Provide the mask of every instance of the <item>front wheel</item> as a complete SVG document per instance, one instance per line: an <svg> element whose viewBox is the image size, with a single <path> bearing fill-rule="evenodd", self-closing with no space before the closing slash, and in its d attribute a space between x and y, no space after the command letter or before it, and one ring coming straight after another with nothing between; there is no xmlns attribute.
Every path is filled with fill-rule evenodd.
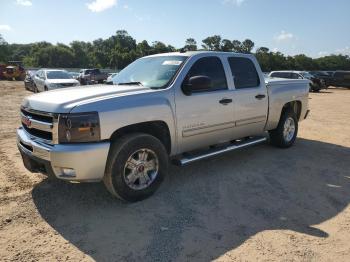
<svg viewBox="0 0 350 262"><path fill-rule="evenodd" d="M35 93L39 93L39 91L36 85L34 85L33 93L34 92Z"/></svg>
<svg viewBox="0 0 350 262"><path fill-rule="evenodd" d="M278 125L276 129L269 131L270 139L271 144L282 148L287 148L293 145L297 136L298 128L298 121L295 112L291 110L286 110L284 111L283 111Z"/></svg>
<svg viewBox="0 0 350 262"><path fill-rule="evenodd" d="M168 154L163 144L156 138L150 135L140 133L136 133L121 137L112 143L108 158L104 179L104 183L110 193L115 196L130 202L134 202L142 200L150 196L156 191L167 174L168 164Z"/></svg>

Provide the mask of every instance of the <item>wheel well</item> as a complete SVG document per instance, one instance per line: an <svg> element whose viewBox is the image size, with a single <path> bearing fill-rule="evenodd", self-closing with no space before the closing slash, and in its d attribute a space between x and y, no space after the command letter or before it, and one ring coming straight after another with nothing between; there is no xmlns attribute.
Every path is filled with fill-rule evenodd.
<svg viewBox="0 0 350 262"><path fill-rule="evenodd" d="M151 121L149 122L144 122L127 126L121 128L115 131L111 136L111 141L112 141L121 137L124 135L137 132L144 133L151 135L157 138L162 142L166 149L169 155L171 151L171 143L170 132L168 127L166 123L162 121Z"/></svg>
<svg viewBox="0 0 350 262"><path fill-rule="evenodd" d="M290 110L294 111L299 121L301 113L302 105L300 101L292 101L287 103L283 106L283 107L282 111L284 112L286 110Z"/></svg>

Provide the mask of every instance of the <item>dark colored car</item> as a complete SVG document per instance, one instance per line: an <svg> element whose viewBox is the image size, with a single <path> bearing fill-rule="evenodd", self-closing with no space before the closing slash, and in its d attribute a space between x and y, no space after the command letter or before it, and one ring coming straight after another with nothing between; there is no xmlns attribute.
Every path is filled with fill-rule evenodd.
<svg viewBox="0 0 350 262"><path fill-rule="evenodd" d="M34 70L28 70L26 73L26 75L24 81L24 85L26 90L33 91L34 93L35 89L35 84L33 78L34 75L36 71Z"/></svg>
<svg viewBox="0 0 350 262"><path fill-rule="evenodd" d="M77 79L80 83L82 85L99 83L103 83L107 78L108 76L107 74L100 71L100 69L83 69L78 73L80 73L78 79Z"/></svg>
<svg viewBox="0 0 350 262"><path fill-rule="evenodd" d="M337 87L342 87L349 88L350 90L350 71L335 71L332 77L332 80L331 85Z"/></svg>
<svg viewBox="0 0 350 262"><path fill-rule="evenodd" d="M309 73L316 78L317 78L324 81L325 86L328 88L331 84L333 80L333 76L332 75L334 74L329 74L328 72L320 71L310 71Z"/></svg>

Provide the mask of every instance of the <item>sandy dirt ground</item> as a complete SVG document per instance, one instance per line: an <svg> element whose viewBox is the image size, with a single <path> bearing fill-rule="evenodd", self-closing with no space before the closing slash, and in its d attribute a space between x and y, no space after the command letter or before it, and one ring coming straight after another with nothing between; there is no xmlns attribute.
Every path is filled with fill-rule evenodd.
<svg viewBox="0 0 350 262"><path fill-rule="evenodd" d="M310 94L310 107L312 111L309 119L300 124L299 137L294 147L286 150L275 148L265 144L227 154L182 168L172 166L165 182L152 198L133 204L127 204L111 197L104 188L103 184L76 184L48 181L43 175L29 173L23 166L16 145L15 130L19 123L19 106L22 99L31 93L24 90L22 82L9 82L1 81L0 89L0 261L208 261L212 260L225 261L350 261L350 145L350 90L332 88L317 94Z"/></svg>

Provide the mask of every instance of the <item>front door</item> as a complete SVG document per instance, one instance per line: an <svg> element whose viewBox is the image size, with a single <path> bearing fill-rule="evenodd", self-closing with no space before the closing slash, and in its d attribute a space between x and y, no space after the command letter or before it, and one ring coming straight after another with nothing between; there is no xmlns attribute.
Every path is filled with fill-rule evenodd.
<svg viewBox="0 0 350 262"><path fill-rule="evenodd" d="M200 58L192 65L187 74L184 81L188 81L189 78L195 76L206 76L210 78L212 82L211 87L207 90L203 90L199 92L195 92L188 96L182 93L177 93L176 100L177 134L179 147L178 152L184 152L219 143L229 141L232 136L234 125L234 109L232 101L233 97L233 90L229 90L226 77L222 63L220 58L215 56L206 57Z"/></svg>

